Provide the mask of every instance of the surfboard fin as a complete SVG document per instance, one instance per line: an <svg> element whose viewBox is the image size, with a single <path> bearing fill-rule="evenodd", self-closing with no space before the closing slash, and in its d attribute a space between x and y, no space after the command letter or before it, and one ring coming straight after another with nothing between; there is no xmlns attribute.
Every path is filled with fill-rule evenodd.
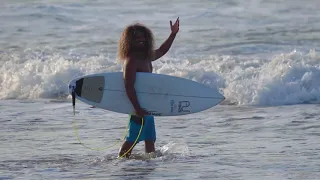
<svg viewBox="0 0 320 180"><path fill-rule="evenodd" d="M76 84L75 80L74 80L70 82L69 87L69 93L70 93L72 97L72 102L74 116L75 114L75 106L76 92Z"/></svg>
<svg viewBox="0 0 320 180"><path fill-rule="evenodd" d="M73 111L75 115L75 91L73 90L71 94L72 95L72 99Z"/></svg>

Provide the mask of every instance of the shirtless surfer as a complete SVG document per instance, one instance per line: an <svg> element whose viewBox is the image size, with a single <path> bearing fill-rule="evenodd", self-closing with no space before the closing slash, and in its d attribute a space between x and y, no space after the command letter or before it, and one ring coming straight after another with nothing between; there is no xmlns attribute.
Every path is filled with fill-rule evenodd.
<svg viewBox="0 0 320 180"><path fill-rule="evenodd" d="M118 58L123 65L123 74L126 93L135 110L135 114L131 115L130 118L128 134L124 143L120 149L119 153L119 157L122 157L126 152L125 157L129 157L133 148L137 144L133 144L136 140L140 130L142 122L142 116L144 122L142 130L137 143L140 141L145 141L145 152L148 153L155 152L155 148L154 144L156 140L156 135L154 117L149 115L139 104L134 86L136 76L136 72L148 72L152 73L153 68L152 66L152 62L158 59L167 53L171 46L179 30L179 16L174 24L170 20L171 33L167 39L158 49L154 49L154 40L152 31L143 25L138 23L127 26L122 33L120 39L118 46Z"/></svg>

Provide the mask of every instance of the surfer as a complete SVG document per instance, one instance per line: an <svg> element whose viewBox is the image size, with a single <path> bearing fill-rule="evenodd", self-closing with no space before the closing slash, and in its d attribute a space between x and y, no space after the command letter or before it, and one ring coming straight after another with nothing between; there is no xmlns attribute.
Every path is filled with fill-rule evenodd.
<svg viewBox="0 0 320 180"><path fill-rule="evenodd" d="M127 26L122 33L120 39L118 46L118 59L123 65L123 75L126 93L135 110L135 114L131 114L130 118L128 134L125 141L119 151L119 156L123 156L126 153L125 157L129 157L133 148L136 144L134 143L138 136L142 123L142 116L143 118L143 127L137 143L144 140L145 142L145 152L150 153L155 152L154 144L156 140L156 134L155 130L154 117L148 114L148 112L141 107L138 101L134 85L136 76L136 72L147 72L152 73L153 68L152 66L152 62L158 59L167 53L171 46L179 30L179 16L174 24L170 21L171 32L169 36L163 44L158 49L154 49L154 40L152 31L144 25L137 23Z"/></svg>

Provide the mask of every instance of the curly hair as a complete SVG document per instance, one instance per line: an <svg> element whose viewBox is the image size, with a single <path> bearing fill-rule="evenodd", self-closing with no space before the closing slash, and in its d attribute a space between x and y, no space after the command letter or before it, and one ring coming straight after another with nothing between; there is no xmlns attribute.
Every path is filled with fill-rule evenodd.
<svg viewBox="0 0 320 180"><path fill-rule="evenodd" d="M132 55L134 48L132 43L134 39L135 31L142 32L145 34L147 41L147 46L146 59L151 60L154 56L154 39L153 34L151 30L145 26L139 23L138 23L127 26L126 28L125 28L120 37L120 39L118 45L118 61L122 62L121 63L131 55Z"/></svg>

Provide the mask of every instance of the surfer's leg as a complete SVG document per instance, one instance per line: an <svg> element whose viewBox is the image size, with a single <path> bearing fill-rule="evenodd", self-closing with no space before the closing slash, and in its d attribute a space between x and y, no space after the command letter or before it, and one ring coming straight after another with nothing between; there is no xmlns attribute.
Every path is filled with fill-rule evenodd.
<svg viewBox="0 0 320 180"><path fill-rule="evenodd" d="M152 141L148 140L145 140L145 152L148 153L155 152L155 150L154 141L150 140Z"/></svg>
<svg viewBox="0 0 320 180"><path fill-rule="evenodd" d="M120 149L118 156L121 157L126 153L127 154L123 157L129 158L129 157L131 154L132 150L135 145L133 145L133 142L125 141L121 148ZM127 150L131 149L130 150L130 151Z"/></svg>
<svg viewBox="0 0 320 180"><path fill-rule="evenodd" d="M152 116L146 116L145 121L145 129L144 133L145 137L145 152L148 153L155 152L155 146L154 144L156 140L156 133L155 128L154 117Z"/></svg>
<svg viewBox="0 0 320 180"><path fill-rule="evenodd" d="M139 139L137 139L138 137L141 126L141 118L132 115L131 117L130 115L129 127L128 134L126 138L126 140L122 146L119 152L119 154L120 158L123 154L128 153L124 156L128 158L131 154L132 150L134 147L143 137L142 133L140 134ZM129 148L131 150L128 152ZM136 142L136 144L133 143Z"/></svg>

